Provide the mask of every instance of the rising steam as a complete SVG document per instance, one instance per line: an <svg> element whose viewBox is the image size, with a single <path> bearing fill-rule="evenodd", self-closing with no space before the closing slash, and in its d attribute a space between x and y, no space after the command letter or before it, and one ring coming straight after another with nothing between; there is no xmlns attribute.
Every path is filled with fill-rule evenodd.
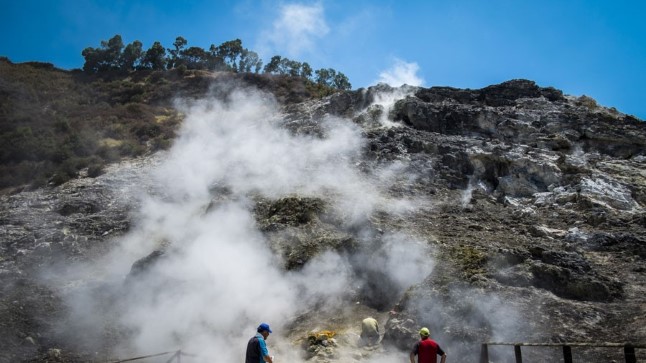
<svg viewBox="0 0 646 363"><path fill-rule="evenodd" d="M342 216L344 225L361 226L375 210L397 213L406 210L409 202L393 199L384 192L397 176L396 166L382 168L391 171L371 175L358 171L355 166L365 142L359 127L348 120L330 117L319 120L323 136L298 135L285 130L279 107L271 97L253 90L237 89L225 98L177 103L186 118L176 143L152 174L154 189L141 195L142 205L136 225L102 264L103 281L112 281L114 290L121 294L108 309L117 320L110 323L129 333L129 343L122 347L122 354L157 352L182 349L225 362L241 361L247 340L259 322L264 321L275 327L270 346L282 352L284 361L300 361L299 356L285 339L283 328L298 315L317 306L341 306L350 287L376 276L389 283L394 295L428 275L433 265L421 257L429 254L425 244L398 233L377 237L371 233L358 234L359 243L373 243L376 237L384 243L376 249L376 262L360 256L346 256L330 251L317 256L296 272L284 272L280 259L272 253L253 216L253 197L276 198L292 195L323 197ZM95 314L101 302L85 293L78 293L70 304L78 308L73 318L87 323L74 325L81 330L106 324ZM155 250L163 252L139 274L132 274L121 285L133 262Z"/></svg>
<svg viewBox="0 0 646 363"><path fill-rule="evenodd" d="M379 76L379 80L375 83L384 83L394 87L398 87L403 85L416 86L421 86L424 84L424 80L418 75L419 69L419 65L415 62L409 62L399 59L395 59L392 66L388 69L381 72Z"/></svg>

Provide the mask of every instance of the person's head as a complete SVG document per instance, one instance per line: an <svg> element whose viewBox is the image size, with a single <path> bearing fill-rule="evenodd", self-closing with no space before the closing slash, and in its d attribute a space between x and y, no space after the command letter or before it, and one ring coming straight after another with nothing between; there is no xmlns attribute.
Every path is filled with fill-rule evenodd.
<svg viewBox="0 0 646 363"><path fill-rule="evenodd" d="M430 336L430 332L428 328L424 327L420 329L419 333L421 338L424 339L429 337Z"/></svg>
<svg viewBox="0 0 646 363"><path fill-rule="evenodd" d="M272 333L272 332L268 324L266 323L262 323L258 326L257 331L257 332L261 334L264 338L267 338L270 333Z"/></svg>

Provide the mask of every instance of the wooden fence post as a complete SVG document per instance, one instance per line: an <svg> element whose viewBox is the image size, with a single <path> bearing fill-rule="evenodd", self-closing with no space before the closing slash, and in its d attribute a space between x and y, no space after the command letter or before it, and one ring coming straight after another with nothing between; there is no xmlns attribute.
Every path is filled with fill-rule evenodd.
<svg viewBox="0 0 646 363"><path fill-rule="evenodd" d="M514 348L516 363L522 363L522 358L521 349L520 345L515 345Z"/></svg>
<svg viewBox="0 0 646 363"><path fill-rule="evenodd" d="M553 342L543 343L521 342L487 342L481 344L480 363L489 363L488 346L492 345L503 346L514 346L515 360L516 363L522 363L522 354L521 349L523 346L528 347L561 347L563 352L563 363L573 363L572 347L585 347L589 349L598 348L611 348L615 349L623 347L625 359L625 363L637 363L636 349L646 349L646 344L640 343L635 343L595 342L569 342L559 343Z"/></svg>
<svg viewBox="0 0 646 363"><path fill-rule="evenodd" d="M485 343L484 342L481 346L481 352L480 359L480 363L489 363L488 349L488 345Z"/></svg>
<svg viewBox="0 0 646 363"><path fill-rule="evenodd" d="M564 363L573 363L572 356L571 346L564 345L563 348Z"/></svg>
<svg viewBox="0 0 646 363"><path fill-rule="evenodd" d="M637 363L636 358L635 349L632 345L628 344L624 346L624 351L625 359L626 363Z"/></svg>

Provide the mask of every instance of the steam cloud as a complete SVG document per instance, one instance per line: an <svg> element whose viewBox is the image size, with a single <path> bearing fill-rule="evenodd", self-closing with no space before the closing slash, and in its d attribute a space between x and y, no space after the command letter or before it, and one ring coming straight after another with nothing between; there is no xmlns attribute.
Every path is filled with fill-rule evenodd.
<svg viewBox="0 0 646 363"><path fill-rule="evenodd" d="M111 323L131 333L130 345L123 348L123 355L149 353L181 349L223 361L241 361L246 342L259 322L266 321L274 327L270 345L283 361L299 362L303 359L285 338L284 325L289 323L299 314L320 306L338 306L360 279L355 266L362 260L327 251L311 260L298 272L284 272L281 260L270 251L252 213L253 196L278 198L289 195L322 196L342 213L348 225L361 225L376 209L395 213L407 210L410 202L391 199L384 191L398 176L398 166L385 167L382 172L372 175L361 174L355 166L365 141L359 128L349 120L327 117L319 121L324 137L293 134L282 127L284 122L279 108L271 97L256 91L237 89L224 100L212 99L178 103L178 108L187 116L176 143L152 174L156 192L144 194L140 217L135 228L122 238L120 245L103 261L104 281L114 281L116 291L133 262L157 249L165 249L165 253L142 274L126 279L127 294L114 300L112 311L120 319ZM427 245L402 234L390 233L383 236L383 243L377 251L378 261L364 261L379 266L377 270L362 270L367 274L378 272L390 279L394 293L399 293L428 274L433 266L420 256L428 256ZM74 320L86 322L77 326L81 330L105 325L92 309L102 303L83 293L74 296L70 305L76 308Z"/></svg>
<svg viewBox="0 0 646 363"><path fill-rule="evenodd" d="M385 83L396 88L403 85L416 86L421 86L424 84L424 80L417 75L420 66L414 62L406 62L400 59L395 59L394 63L391 68L380 73L377 83Z"/></svg>

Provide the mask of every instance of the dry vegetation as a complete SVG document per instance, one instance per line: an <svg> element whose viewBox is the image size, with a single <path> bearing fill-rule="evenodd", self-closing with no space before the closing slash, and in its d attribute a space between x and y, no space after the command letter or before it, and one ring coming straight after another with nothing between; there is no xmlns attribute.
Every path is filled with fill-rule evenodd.
<svg viewBox="0 0 646 363"><path fill-rule="evenodd" d="M126 74L105 72L99 75L88 75L77 70L67 71L56 69L52 64L31 62L15 64L4 58L0 58L0 190L57 185L77 176L85 168L89 176L99 176L104 165L122 158L140 155L169 147L182 117L172 108L172 97L200 97L205 95L216 80L249 83L272 93L282 102L297 102L312 97L326 96L336 90L304 82L301 78L279 75L239 74L228 72L218 74L206 71L168 70L161 71L141 70Z"/></svg>

